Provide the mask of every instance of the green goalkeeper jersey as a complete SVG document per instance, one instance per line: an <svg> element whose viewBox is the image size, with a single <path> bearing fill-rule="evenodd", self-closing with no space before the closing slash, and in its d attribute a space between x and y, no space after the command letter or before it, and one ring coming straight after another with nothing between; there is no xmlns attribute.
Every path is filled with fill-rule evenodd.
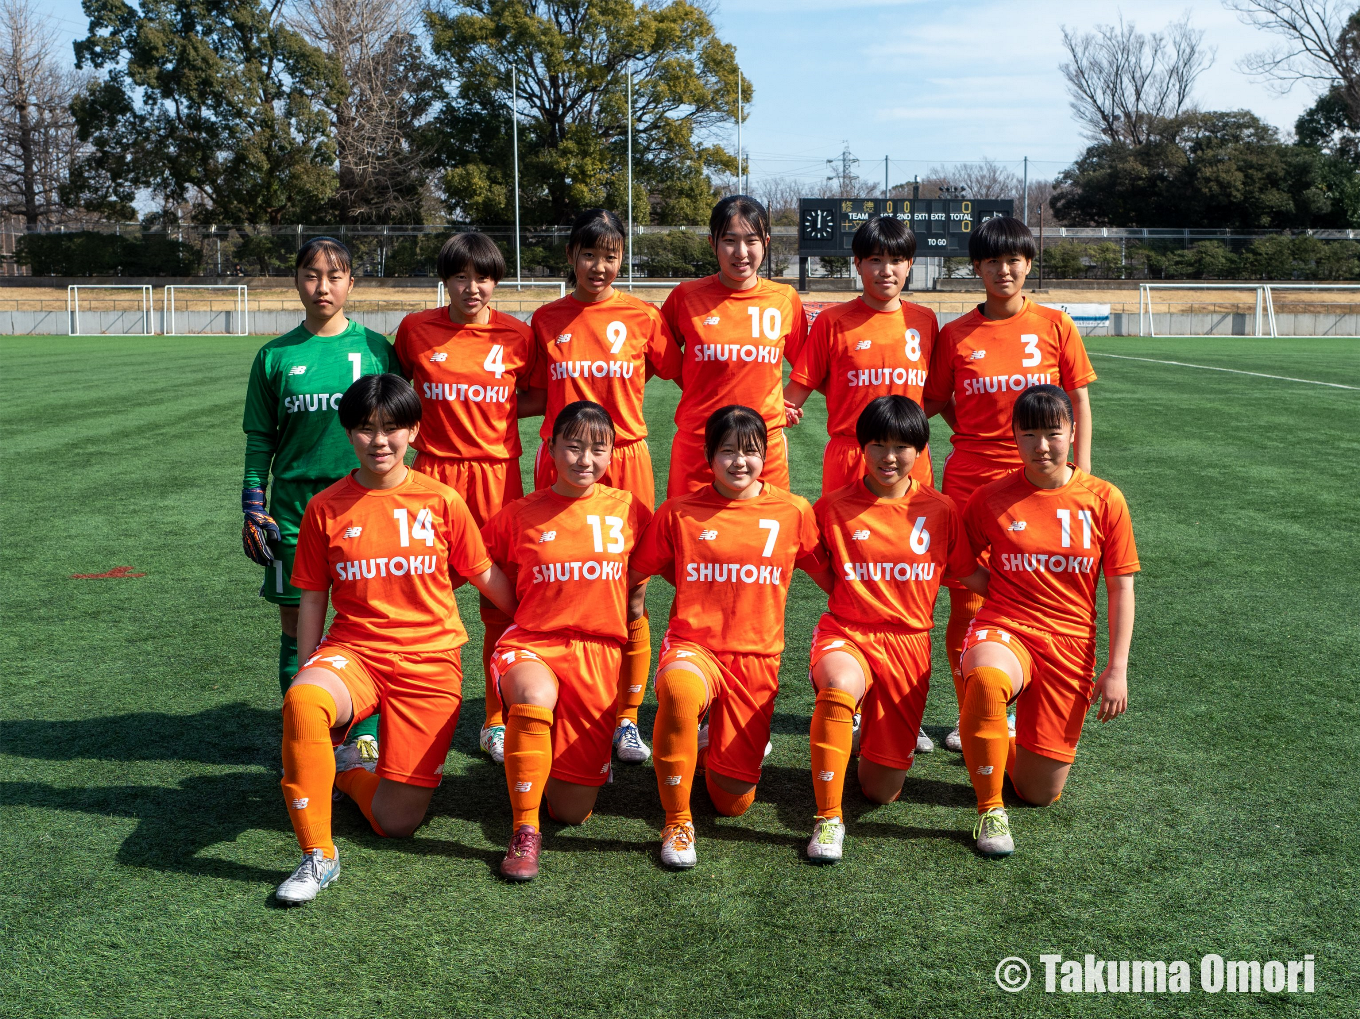
<svg viewBox="0 0 1360 1019"><path fill-rule="evenodd" d="M302 325L266 344L257 354L250 375L242 424L247 437L244 488L263 488L270 474L282 481L336 481L357 465L357 458L338 420L338 404L345 390L362 376L387 372L402 373L392 345L383 336L350 319L348 329L335 336L316 336Z"/></svg>

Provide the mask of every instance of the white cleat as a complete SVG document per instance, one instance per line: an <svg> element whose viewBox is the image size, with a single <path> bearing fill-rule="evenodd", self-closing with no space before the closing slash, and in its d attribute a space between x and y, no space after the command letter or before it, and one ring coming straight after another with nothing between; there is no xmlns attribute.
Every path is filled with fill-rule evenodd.
<svg viewBox="0 0 1360 1019"><path fill-rule="evenodd" d="M275 894L277 900L286 905L300 905L314 900L319 892L339 879L340 867L337 849L335 858L325 858L323 849L317 848L303 855L301 862L291 875L277 887Z"/></svg>
<svg viewBox="0 0 1360 1019"><path fill-rule="evenodd" d="M645 763L652 751L643 741L636 723L628 719L624 719L618 724L613 737L613 745L614 753L621 762L636 764Z"/></svg>
<svg viewBox="0 0 1360 1019"><path fill-rule="evenodd" d="M1013 713L1008 715L1007 719L1008 731L1009 737L1013 739L1016 735L1016 715Z"/></svg>
<svg viewBox="0 0 1360 1019"><path fill-rule="evenodd" d="M1014 852L1014 842L1010 831L1008 816L1004 808L992 808L980 816L973 832L978 852L987 856L1008 856Z"/></svg>
<svg viewBox="0 0 1360 1019"><path fill-rule="evenodd" d="M334 755L337 775L356 768L362 768L372 773L376 770L377 763L376 755L370 758L365 755L364 750L359 744L365 740L371 740L371 737L362 737L354 743L347 743L335 748Z"/></svg>
<svg viewBox="0 0 1360 1019"><path fill-rule="evenodd" d="M773 748L771 741L767 741L763 752L762 761L766 760L771 755Z"/></svg>
<svg viewBox="0 0 1360 1019"><path fill-rule="evenodd" d="M353 745L357 748L367 770L371 771L376 767L379 756L379 744L376 736L365 734L358 737L353 741Z"/></svg>
<svg viewBox="0 0 1360 1019"><path fill-rule="evenodd" d="M809 861L821 863L831 863L841 861L843 854L843 843L845 832L845 826L841 818L826 818L818 816L815 820L812 836L807 847Z"/></svg>
<svg viewBox="0 0 1360 1019"><path fill-rule="evenodd" d="M501 724L480 729L479 744L482 751L488 754L495 763L503 764L504 758L505 727Z"/></svg>
<svg viewBox="0 0 1360 1019"><path fill-rule="evenodd" d="M930 753L934 751L935 745L929 736L925 733L923 728L919 728L915 746L916 753Z"/></svg>
<svg viewBox="0 0 1360 1019"><path fill-rule="evenodd" d="M692 823L683 822L667 825L662 830L661 855L661 864L674 869L689 869L695 867L697 860L695 831Z"/></svg>
<svg viewBox="0 0 1360 1019"><path fill-rule="evenodd" d="M860 752L861 730L861 712L856 712L853 717L852 724L852 737L851 756L858 756Z"/></svg>
<svg viewBox="0 0 1360 1019"><path fill-rule="evenodd" d="M958 722L956 719L956 725L946 736L944 740L944 746L951 751L961 753L962 749L961 737Z"/></svg>

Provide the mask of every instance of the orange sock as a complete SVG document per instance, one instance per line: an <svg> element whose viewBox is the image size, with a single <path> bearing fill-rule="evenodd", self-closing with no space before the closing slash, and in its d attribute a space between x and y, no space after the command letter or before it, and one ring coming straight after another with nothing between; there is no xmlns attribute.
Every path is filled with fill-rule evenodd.
<svg viewBox="0 0 1360 1019"><path fill-rule="evenodd" d="M496 682L493 678L490 663L496 644L510 624L498 619L487 619L484 612L483 619L485 630L482 652L482 661L484 674L485 719L483 729L504 724L503 708Z"/></svg>
<svg viewBox="0 0 1360 1019"><path fill-rule="evenodd" d="M851 754L855 700L849 693L836 689L823 689L817 694L810 726L811 766L818 815L827 818L842 817L842 799L846 772Z"/></svg>
<svg viewBox="0 0 1360 1019"><path fill-rule="evenodd" d="M337 722L338 709L331 694L322 687L310 684L292 685L285 694L283 709L283 736L282 753L284 773L281 785L288 811L299 844L304 853L321 847L329 858L336 856L331 827L331 798L335 775L334 752L330 732Z"/></svg>
<svg viewBox="0 0 1360 1019"><path fill-rule="evenodd" d="M1006 707L1012 692L1011 679L1005 671L987 666L971 669L967 676L960 720L960 733L964 757L977 798L980 813L1003 805L1002 787L1010 745L1006 716Z"/></svg>
<svg viewBox="0 0 1360 1019"><path fill-rule="evenodd" d="M665 811L667 824L693 822L690 801L693 781L698 755L698 723L707 699L706 685L699 675L683 669L665 669L656 678L658 708L653 731L653 757L660 798Z"/></svg>
<svg viewBox="0 0 1360 1019"><path fill-rule="evenodd" d="M639 707L644 699L651 660L651 640L648 616L644 615L640 619L629 621L627 642L624 647L618 685L615 726L626 719L636 724Z"/></svg>
<svg viewBox="0 0 1360 1019"><path fill-rule="evenodd" d="M357 805L374 830L379 836L386 837L386 834L375 820L372 809L372 803L380 782L380 778L361 767L357 767L338 773L335 778L334 785L350 797Z"/></svg>
<svg viewBox="0 0 1360 1019"><path fill-rule="evenodd" d="M969 625L983 605L984 598L967 589L951 589L949 590L950 604L950 614L946 629L945 644L948 661L956 693L956 703L962 708L964 696L964 679L961 669L962 649Z"/></svg>
<svg viewBox="0 0 1360 1019"><path fill-rule="evenodd" d="M513 816L512 823L514 831L527 824L537 830L539 826L539 811L546 783L552 768L552 736L553 712L549 708L527 704L516 704L510 708L506 716L505 753L504 764Z"/></svg>
<svg viewBox="0 0 1360 1019"><path fill-rule="evenodd" d="M705 776L706 786L710 799L718 813L724 816L734 817L743 815L754 801L756 790L754 786L744 794L738 795L728 792L717 785L711 771L706 771Z"/></svg>

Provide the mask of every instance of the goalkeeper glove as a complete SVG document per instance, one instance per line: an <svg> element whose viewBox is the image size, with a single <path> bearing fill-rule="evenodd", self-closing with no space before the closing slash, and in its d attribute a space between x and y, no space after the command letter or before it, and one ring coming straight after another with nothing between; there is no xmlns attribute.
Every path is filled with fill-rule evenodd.
<svg viewBox="0 0 1360 1019"><path fill-rule="evenodd" d="M242 491L242 508L245 520L242 530L242 540L245 555L259 565L268 567L274 558L270 546L280 541L280 533L277 523L266 511L265 495L262 488L247 488Z"/></svg>

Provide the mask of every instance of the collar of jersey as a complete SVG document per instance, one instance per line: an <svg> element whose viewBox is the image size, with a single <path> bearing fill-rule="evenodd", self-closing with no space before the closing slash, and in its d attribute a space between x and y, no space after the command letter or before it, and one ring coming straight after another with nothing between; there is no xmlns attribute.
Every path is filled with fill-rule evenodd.
<svg viewBox="0 0 1360 1019"><path fill-rule="evenodd" d="M350 471L346 476L346 480L352 488L365 496L380 497L386 497L400 494L413 485L413 479L416 473L413 468L408 467L408 473L401 483L391 489L370 489L358 483L356 478L357 468Z"/></svg>

